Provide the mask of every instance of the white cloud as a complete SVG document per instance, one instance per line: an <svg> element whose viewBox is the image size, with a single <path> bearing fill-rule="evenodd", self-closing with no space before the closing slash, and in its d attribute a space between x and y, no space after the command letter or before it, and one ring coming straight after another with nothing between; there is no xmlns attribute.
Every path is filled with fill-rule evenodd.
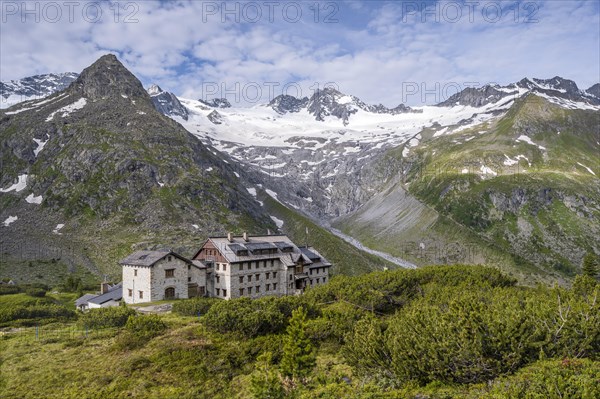
<svg viewBox="0 0 600 399"><path fill-rule="evenodd" d="M146 85L155 82L165 89L187 97L198 98L202 96L203 83L214 82L229 87L255 82L264 88L263 95L268 96L266 82L279 82L280 88L291 81L302 85L303 95L310 95L315 84L336 83L342 91L356 95L368 102L381 102L391 107L403 102L418 104L422 102L421 93L407 98L403 85L415 83L422 89L438 91L424 98L429 103L446 99L440 89L450 82L459 84L496 82L505 84L529 76L547 78L558 75L575 80L584 89L598 80L600 38L598 34L599 4L595 2L569 1L536 2L538 23L524 23L529 11L521 8L516 22L510 12L495 24L484 18L481 9L477 9L471 22L466 11L456 23L449 22L453 15L442 13L446 3L436 3L437 14L425 14L427 20L423 23L420 14L411 12L404 23L408 3L339 1L334 16L339 23L323 23L324 17L333 10L321 9L316 24L314 11L308 8L312 3L302 3L304 17L297 23L289 23L282 17L281 8L275 10L273 22L269 22L265 10L259 23L250 23L242 17L238 24L232 18L223 23L220 15L206 15L207 2L194 1L118 3L138 5L139 9L121 10L117 23L109 3L103 3L103 16L99 23L91 23L82 18L83 2L72 23L65 15L58 23L32 22L22 23L19 15L3 20L0 41L2 81L47 72L79 71L106 52L116 52L123 61ZM124 23L124 17L133 10L138 23ZM499 2L504 7L514 6L514 1Z"/></svg>

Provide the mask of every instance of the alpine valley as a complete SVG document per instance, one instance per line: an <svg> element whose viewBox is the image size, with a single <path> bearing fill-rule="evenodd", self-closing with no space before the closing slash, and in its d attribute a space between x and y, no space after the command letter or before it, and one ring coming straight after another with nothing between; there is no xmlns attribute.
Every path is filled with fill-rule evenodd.
<svg viewBox="0 0 600 399"><path fill-rule="evenodd" d="M465 89L437 105L413 107L366 104L358 98L327 87L304 99L281 94L267 104L233 108L227 99L183 99L154 85L147 89L114 56L106 55L79 74L44 75L1 84L1 96L10 107L0 111L0 225L2 252L0 271L11 278L46 281L64 278L70 271L87 276L118 273L117 260L136 248L156 248L169 246L189 256L207 235L230 231L262 233L280 229L293 239L315 245L335 265L334 274L356 274L375 269L454 263L494 265L528 284L543 281L570 282L586 252L600 252L600 83L583 90L567 78L527 79L508 85Z"/></svg>

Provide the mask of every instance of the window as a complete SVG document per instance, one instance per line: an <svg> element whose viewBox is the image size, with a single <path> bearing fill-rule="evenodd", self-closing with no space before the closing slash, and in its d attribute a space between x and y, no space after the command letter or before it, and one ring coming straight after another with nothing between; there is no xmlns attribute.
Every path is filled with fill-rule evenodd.
<svg viewBox="0 0 600 399"><path fill-rule="evenodd" d="M270 277L270 273L268 272L266 272L266 279L269 279Z"/></svg>
<svg viewBox="0 0 600 399"><path fill-rule="evenodd" d="M220 276L218 275L215 276L216 282L216 283L220 283Z"/></svg>
<svg viewBox="0 0 600 399"><path fill-rule="evenodd" d="M256 286L255 289L256 287L256 293L259 293L260 291L260 286Z"/></svg>
<svg viewBox="0 0 600 399"><path fill-rule="evenodd" d="M189 265L187 266L188 270L191 270L191 265Z"/></svg>
<svg viewBox="0 0 600 399"><path fill-rule="evenodd" d="M314 274L313 273L313 270L315 269L310 269L310 275Z"/></svg>
<svg viewBox="0 0 600 399"><path fill-rule="evenodd" d="M266 268L267 267L267 263L266 259L263 263L263 268Z"/></svg>
<svg viewBox="0 0 600 399"><path fill-rule="evenodd" d="M276 290L277 288L277 283L273 283L273 290Z"/></svg>
<svg viewBox="0 0 600 399"><path fill-rule="evenodd" d="M248 287L248 294L251 295L252 293L252 287Z"/></svg>
<svg viewBox="0 0 600 399"><path fill-rule="evenodd" d="M316 280L316 284L319 284L320 283L320 279L318 277Z"/></svg>
<svg viewBox="0 0 600 399"><path fill-rule="evenodd" d="M223 289L223 297L226 297L227 295L227 290L225 289Z"/></svg>
<svg viewBox="0 0 600 399"><path fill-rule="evenodd" d="M191 282L192 280L192 278L190 277L188 277L188 282Z"/></svg>
<svg viewBox="0 0 600 399"><path fill-rule="evenodd" d="M303 272L303 266L296 266L295 271L298 275L299 274Z"/></svg>
<svg viewBox="0 0 600 399"><path fill-rule="evenodd" d="M133 296L133 291L132 289L128 289L128 296L131 297Z"/></svg>
<svg viewBox="0 0 600 399"><path fill-rule="evenodd" d="M220 289L218 288L216 288L216 295L219 296L220 296Z"/></svg>
<svg viewBox="0 0 600 399"><path fill-rule="evenodd" d="M174 277L174 273L175 269L166 269L165 272L165 276L166 278L170 278Z"/></svg>
<svg viewBox="0 0 600 399"><path fill-rule="evenodd" d="M326 281L326 277L323 277L323 283L327 282Z"/></svg>
<svg viewBox="0 0 600 399"><path fill-rule="evenodd" d="M270 284L266 284L266 291L270 291Z"/></svg>
<svg viewBox="0 0 600 399"><path fill-rule="evenodd" d="M239 291L239 295L242 296L244 295L244 288L240 288Z"/></svg>
<svg viewBox="0 0 600 399"><path fill-rule="evenodd" d="M290 273L289 278L290 281L293 280L293 275L291 274Z"/></svg>
<svg viewBox="0 0 600 399"><path fill-rule="evenodd" d="M205 288L206 287L202 286L198 288L198 295L200 296L204 296L205 294Z"/></svg>
<svg viewBox="0 0 600 399"><path fill-rule="evenodd" d="M139 298L142 299L143 299L143 291L139 291Z"/></svg>
<svg viewBox="0 0 600 399"><path fill-rule="evenodd" d="M134 276L138 276L137 275L138 270L136 269L134 269Z"/></svg>
<svg viewBox="0 0 600 399"><path fill-rule="evenodd" d="M276 261L272 260L270 262L270 266L273 267L274 267L274 262Z"/></svg>
<svg viewBox="0 0 600 399"><path fill-rule="evenodd" d="M244 276L240 276L239 278L239 282L242 283L244 282Z"/></svg>
<svg viewBox="0 0 600 399"><path fill-rule="evenodd" d="M258 281L260 280L260 274L256 274L255 276L255 280Z"/></svg>
<svg viewBox="0 0 600 399"><path fill-rule="evenodd" d="M168 256L167 259L168 262L171 262L172 260L172 256Z"/></svg>
<svg viewBox="0 0 600 399"><path fill-rule="evenodd" d="M277 272L273 272L273 278L275 279L277 276Z"/></svg>
<svg viewBox="0 0 600 399"><path fill-rule="evenodd" d="M248 282L251 282L252 280L252 275L248 275Z"/></svg>
<svg viewBox="0 0 600 399"><path fill-rule="evenodd" d="M220 264L218 263L216 263L216 270L219 270L220 266Z"/></svg>
<svg viewBox="0 0 600 399"><path fill-rule="evenodd" d="M239 266L239 271L243 271L243 263L240 263Z"/></svg>
<svg viewBox="0 0 600 399"><path fill-rule="evenodd" d="M253 262L249 262L248 265L248 269L251 270L252 268Z"/></svg>
<svg viewBox="0 0 600 399"><path fill-rule="evenodd" d="M223 264L223 271L226 271L227 269L227 264Z"/></svg>

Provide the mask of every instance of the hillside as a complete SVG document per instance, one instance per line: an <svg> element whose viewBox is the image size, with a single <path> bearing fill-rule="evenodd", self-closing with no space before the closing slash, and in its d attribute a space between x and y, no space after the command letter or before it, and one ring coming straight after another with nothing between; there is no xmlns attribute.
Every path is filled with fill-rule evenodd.
<svg viewBox="0 0 600 399"><path fill-rule="evenodd" d="M600 178L598 129L600 116L596 110L566 109L540 96L531 94L517 100L506 114L496 120L474 125L451 134L445 134L439 129L426 129L421 134L423 138L418 147L403 146L389 151L380 161L386 164L397 163L402 174L358 210L337 220L335 225L378 249L387 250L398 256L420 256L421 263L434 262L445 263L444 251L453 245L459 250L462 262L495 264L531 282L536 280L570 278L578 271L583 256L587 251L600 252ZM404 249L393 244L406 241L423 245L425 250ZM442 257L437 252L433 248L442 248Z"/></svg>
<svg viewBox="0 0 600 399"><path fill-rule="evenodd" d="M94 273L118 273L116 261L130 251L134 244L150 247L157 245L171 246L191 252L206 235L231 230L263 231L276 226L241 185L232 167L207 148L178 124L156 111L151 99L141 84L114 56L108 54L84 71L70 87L42 100L21 103L0 113L0 124L2 172L0 176L0 214L2 234L3 264L8 265L21 260L44 261L53 258L73 269L82 265Z"/></svg>

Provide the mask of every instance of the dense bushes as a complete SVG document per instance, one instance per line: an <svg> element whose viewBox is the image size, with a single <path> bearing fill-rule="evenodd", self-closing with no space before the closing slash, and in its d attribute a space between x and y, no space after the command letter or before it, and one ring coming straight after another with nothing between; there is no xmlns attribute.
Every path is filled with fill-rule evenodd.
<svg viewBox="0 0 600 399"><path fill-rule="evenodd" d="M6 308L0 309L0 323L5 323L19 320L21 325L31 325L39 321L39 319L65 320L74 319L76 316L75 312L68 309L61 305L48 303L40 303L38 304L25 306L21 305L10 308Z"/></svg>
<svg viewBox="0 0 600 399"><path fill-rule="evenodd" d="M20 287L16 285L11 285L3 284L1 285L0 286L0 295L10 295L20 293L21 291Z"/></svg>
<svg viewBox="0 0 600 399"><path fill-rule="evenodd" d="M218 301L221 299L215 298L207 298L199 297L197 298L188 299L184 300L176 301L173 305L172 311L183 316L200 316L206 314L211 307Z"/></svg>
<svg viewBox="0 0 600 399"><path fill-rule="evenodd" d="M145 345L149 340L162 334L167 328L167 326L159 315L132 315L129 316L125 325L125 331L117 338L116 347L121 350L126 349L134 349Z"/></svg>
<svg viewBox="0 0 600 399"><path fill-rule="evenodd" d="M31 288L27 288L25 291L26 294L32 297L42 298L43 297L46 295L46 290L42 288L38 288L32 287Z"/></svg>
<svg viewBox="0 0 600 399"><path fill-rule="evenodd" d="M125 306L119 306L113 307L95 309L91 309L87 312L81 315L79 321L80 327L96 329L102 328L119 327L125 326L129 317L136 314L135 310L129 308Z"/></svg>
<svg viewBox="0 0 600 399"><path fill-rule="evenodd" d="M414 380L421 384L437 381L448 383L475 383L491 380L505 373L510 373L542 357L597 357L600 349L600 302L589 297L583 297L565 289L543 289L529 290L466 286L462 287L438 287L432 295L415 301L387 320L372 318L362 320L348 336L345 352L348 360L366 375L373 374L374 370L399 382ZM596 287L595 299L600 296Z"/></svg>
<svg viewBox="0 0 600 399"><path fill-rule="evenodd" d="M309 300L320 303L327 303L335 301L347 301L366 310L382 313L391 313L414 299L424 295L426 286L441 284L445 286L451 286L475 284L493 287L510 287L516 284L515 280L504 275L497 270L492 268L456 265L458 266L435 266L412 270L402 269L391 271L372 273L357 277L336 276L328 284L309 290L305 296Z"/></svg>
<svg viewBox="0 0 600 399"><path fill-rule="evenodd" d="M288 296L286 297L266 297L254 300L247 298L243 298L227 301L219 301L213 305L202 319L203 323L209 328L222 333L232 332L242 334L248 337L254 337L265 334L282 332L286 327L293 310L303 305L303 298L299 297ZM309 314L315 314L316 310L314 306L308 307Z"/></svg>

